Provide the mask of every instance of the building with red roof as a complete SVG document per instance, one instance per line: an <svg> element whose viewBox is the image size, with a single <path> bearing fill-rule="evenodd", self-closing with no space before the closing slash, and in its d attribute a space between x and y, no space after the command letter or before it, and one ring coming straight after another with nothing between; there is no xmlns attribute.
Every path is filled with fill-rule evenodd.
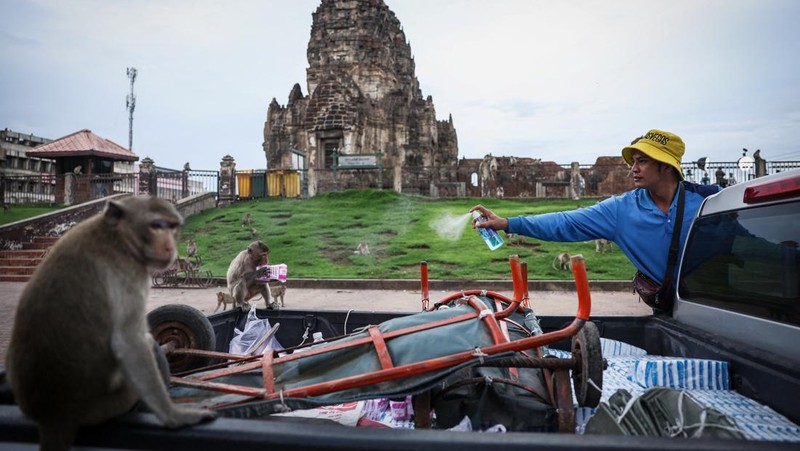
<svg viewBox="0 0 800 451"><path fill-rule="evenodd" d="M123 179L132 176L134 172L133 162L139 160L138 156L128 149L112 141L96 135L90 130L84 129L27 151L28 156L51 159L55 161L56 189L56 201L69 205L73 203L95 199L116 193Z"/></svg>

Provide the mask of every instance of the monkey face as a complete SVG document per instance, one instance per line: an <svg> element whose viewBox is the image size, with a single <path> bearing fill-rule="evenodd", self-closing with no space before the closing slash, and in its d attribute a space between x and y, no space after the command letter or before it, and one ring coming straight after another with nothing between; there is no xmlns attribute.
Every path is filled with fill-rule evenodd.
<svg viewBox="0 0 800 451"><path fill-rule="evenodd" d="M178 256L177 245L180 227L183 223L183 219L171 203L161 199L147 196L139 196L126 198L119 201L110 201L104 212L104 221L118 236L118 240L131 254L136 255L152 270L162 270L170 267Z"/></svg>
<svg viewBox="0 0 800 451"><path fill-rule="evenodd" d="M268 246L264 243L260 241L253 241L248 247L248 251L253 259L257 265L262 265L268 263L268 257L270 250Z"/></svg>

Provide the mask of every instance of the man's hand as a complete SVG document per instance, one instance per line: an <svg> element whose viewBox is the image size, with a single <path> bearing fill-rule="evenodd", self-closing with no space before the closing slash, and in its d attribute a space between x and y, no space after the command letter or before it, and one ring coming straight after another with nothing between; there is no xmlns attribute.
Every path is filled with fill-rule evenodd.
<svg viewBox="0 0 800 451"><path fill-rule="evenodd" d="M508 227L508 220L498 216L490 210L481 205L475 205L469 212L478 211L482 214L481 215L487 218L487 221L478 224L473 220L473 228L487 228L505 231Z"/></svg>

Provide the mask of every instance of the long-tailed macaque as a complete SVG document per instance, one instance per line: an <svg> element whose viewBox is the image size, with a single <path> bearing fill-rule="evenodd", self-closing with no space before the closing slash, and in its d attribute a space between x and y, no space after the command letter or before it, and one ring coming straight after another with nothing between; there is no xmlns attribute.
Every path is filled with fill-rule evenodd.
<svg viewBox="0 0 800 451"><path fill-rule="evenodd" d="M269 289L265 283L256 281L256 267L269 264L269 247L261 241L253 241L232 260L227 271L227 287L234 300L234 308L238 307L246 308L248 300L260 294L264 299L267 307L276 308L278 304L272 305L270 302L270 294Z"/></svg>
<svg viewBox="0 0 800 451"><path fill-rule="evenodd" d="M149 332L145 309L149 290L151 271L164 269L175 261L177 254L177 235L183 219L170 203L153 197L131 197L109 201L103 212L75 226L52 247L24 289L18 305L6 361L8 381L20 409L39 424L41 450L69 449L79 427L103 422L130 411L139 399L143 401L165 426L174 428L214 418L216 414L210 410L180 407L172 403L157 365L155 341Z"/></svg>
<svg viewBox="0 0 800 451"><path fill-rule="evenodd" d="M187 257L195 257L198 255L197 251L197 247L196 243L194 239L189 239L187 245L186 251Z"/></svg>
<svg viewBox="0 0 800 451"><path fill-rule="evenodd" d="M233 297L227 292L221 291L216 292L217 300L217 306L214 312L218 311L221 306L223 309L223 311L226 310L228 304L232 304L232 308L236 307L234 301ZM242 307L246 310L249 310L249 303Z"/></svg>
<svg viewBox="0 0 800 451"><path fill-rule="evenodd" d="M563 252L555 257L552 264L553 269L560 270L571 270L571 261L570 256L567 252Z"/></svg>

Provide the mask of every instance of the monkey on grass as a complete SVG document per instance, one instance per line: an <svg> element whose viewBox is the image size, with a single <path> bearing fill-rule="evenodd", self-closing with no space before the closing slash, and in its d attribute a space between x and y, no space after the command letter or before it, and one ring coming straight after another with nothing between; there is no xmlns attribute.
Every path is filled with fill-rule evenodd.
<svg viewBox="0 0 800 451"><path fill-rule="evenodd" d="M170 203L153 197L129 197L122 200L110 200L103 212L75 226L52 247L23 290L17 309L6 361L7 379L20 409L38 424L41 450L62 450L69 449L80 426L97 424L128 412L141 400L166 427L175 428L211 419L217 415L211 410L181 407L172 403L157 364L154 339L149 332L145 309L149 290L151 272L169 267L177 258L177 235L184 220Z"/></svg>
<svg viewBox="0 0 800 451"><path fill-rule="evenodd" d="M557 255L554 259L552 265L553 269L560 270L571 270L571 261L569 253L564 252Z"/></svg>

